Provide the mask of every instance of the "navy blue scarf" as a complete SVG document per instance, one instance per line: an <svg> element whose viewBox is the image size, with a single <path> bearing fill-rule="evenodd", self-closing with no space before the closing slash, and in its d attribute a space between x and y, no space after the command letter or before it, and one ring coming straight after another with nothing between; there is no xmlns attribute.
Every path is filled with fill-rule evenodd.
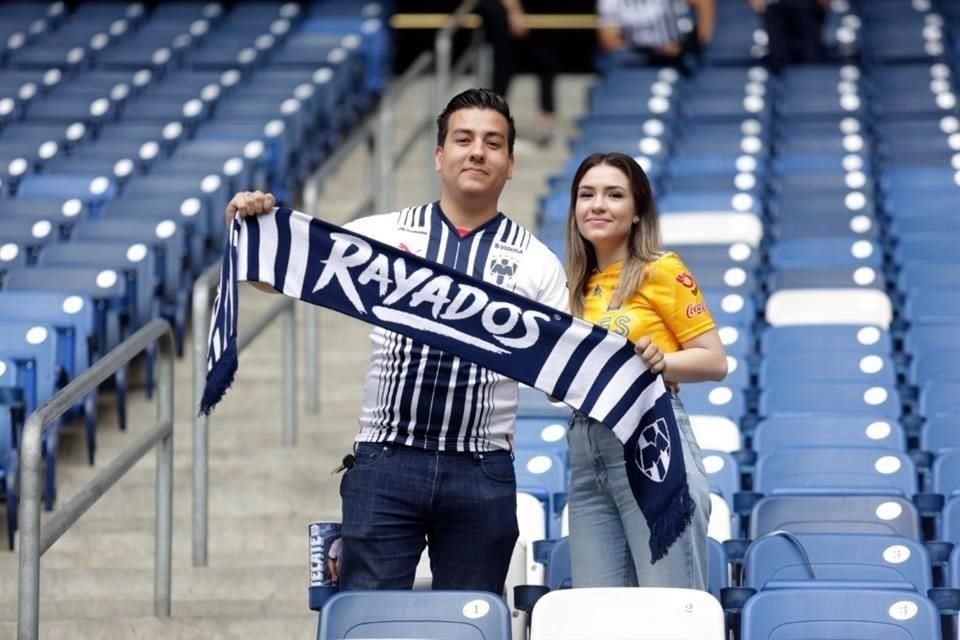
<svg viewBox="0 0 960 640"><path fill-rule="evenodd" d="M299 212L281 207L268 215L234 219L225 254L211 322L207 381L199 411L207 415L232 383L237 367L238 281L264 282L284 294L378 325L541 390L610 427L623 444L630 487L651 530L650 546L654 562L662 557L691 521L694 504L688 492L681 440L670 397L661 376L649 373L635 354L633 344L621 336L501 288Z"/></svg>

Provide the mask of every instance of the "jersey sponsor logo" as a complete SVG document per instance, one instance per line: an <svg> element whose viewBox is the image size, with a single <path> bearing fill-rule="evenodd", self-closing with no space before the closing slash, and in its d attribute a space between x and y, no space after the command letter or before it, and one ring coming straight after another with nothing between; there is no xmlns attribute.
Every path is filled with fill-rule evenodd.
<svg viewBox="0 0 960 640"><path fill-rule="evenodd" d="M682 286L691 290L691 293L695 296L699 294L699 290L695 280L688 272L683 272L676 277L676 281Z"/></svg>
<svg viewBox="0 0 960 640"><path fill-rule="evenodd" d="M510 349L525 349L534 345L540 337L540 322L550 322L549 315L535 310L524 310L511 302L491 300L485 291L470 285L455 283L452 278L425 266L407 273L407 263L401 258L391 259L363 239L349 234L330 233L333 246L313 289L314 294L336 282L349 302L360 315L372 314L383 321L442 336L498 354L508 354ZM407 311L428 304L433 320ZM478 335L477 319L487 335Z"/></svg>
<svg viewBox="0 0 960 640"><path fill-rule="evenodd" d="M685 311L686 318L692 318L695 316L700 315L706 312L707 310L705 303L701 302L696 304L688 304Z"/></svg>
<svg viewBox="0 0 960 640"><path fill-rule="evenodd" d="M518 255L523 253L523 249L519 247L508 244L495 240L492 244L491 248L493 252L501 252L505 251L511 253L518 254Z"/></svg>

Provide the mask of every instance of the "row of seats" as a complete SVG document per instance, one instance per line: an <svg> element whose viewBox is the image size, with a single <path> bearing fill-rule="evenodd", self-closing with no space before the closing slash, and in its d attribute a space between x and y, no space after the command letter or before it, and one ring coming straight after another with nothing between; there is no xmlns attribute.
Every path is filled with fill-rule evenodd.
<svg viewBox="0 0 960 640"><path fill-rule="evenodd" d="M285 199L334 150L337 143L375 104L389 69L388 3L321 0L307 4L173 2L147 8L138 3L92 2L67 10L61 4L15 3L2 6L3 28L13 30L0 60L0 381L0 410L9 431L0 441L4 477L15 478L17 433L25 417L115 345L157 316L173 324L181 353L190 294L195 278L221 255L224 237L220 215L234 191L251 188L270 190ZM54 505L58 424L50 424L44 432L45 505ZM95 459L98 398L93 394L65 417L84 416L89 462ZM126 369L119 370L112 383L120 428L126 428ZM10 484L6 512L10 545L16 525L16 493ZM147 351L147 394L152 390L153 351Z"/></svg>
<svg viewBox="0 0 960 640"><path fill-rule="evenodd" d="M957 499L957 349L952 336L959 308L955 246L960 228L949 214L956 202L957 117L955 63L943 17L930 3L836 3L828 22L850 30L856 55L829 65L790 68L778 76L744 64L705 66L688 79L670 69L614 68L590 89L589 108L562 174L555 177L543 202L539 233L561 255L570 181L581 158L594 151L621 151L637 157L654 186L666 248L677 250L703 290L728 353L730 376L721 384L682 385L680 396L691 416L713 492L711 523L711 592L720 600L727 585L725 630L746 638L778 638L776 628L787 623L801 636L940 638L940 611L954 611L960 554L950 552L960 540ZM517 439L519 488L544 478L548 531L566 534L562 502L566 485L534 470L565 465L565 412L531 391L522 395ZM555 539L533 544L549 595L570 585L568 547Z"/></svg>

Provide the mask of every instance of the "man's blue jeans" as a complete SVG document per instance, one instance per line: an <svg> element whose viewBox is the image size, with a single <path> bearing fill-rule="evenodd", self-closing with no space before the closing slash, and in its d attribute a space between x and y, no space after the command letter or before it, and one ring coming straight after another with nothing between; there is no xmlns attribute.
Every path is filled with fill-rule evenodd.
<svg viewBox="0 0 960 640"><path fill-rule="evenodd" d="M346 590L375 589L408 589L413 587L416 567L424 547L428 542L434 589L481 590L502 594L511 556L518 534L516 515L516 481L511 452L504 451L481 453L446 453L380 443L359 443L356 448L356 461L341 481L343 550L340 588Z"/></svg>

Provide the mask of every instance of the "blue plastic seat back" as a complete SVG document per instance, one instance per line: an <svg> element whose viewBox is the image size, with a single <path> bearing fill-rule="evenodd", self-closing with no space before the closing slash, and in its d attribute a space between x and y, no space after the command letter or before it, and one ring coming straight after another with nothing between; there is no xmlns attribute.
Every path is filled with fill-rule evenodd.
<svg viewBox="0 0 960 640"><path fill-rule="evenodd" d="M35 390L33 398L27 398L27 412L31 413L41 404L49 399L57 391L59 373L56 331L52 326L35 323L0 322L0 354L9 358L32 361L32 367L34 372Z"/></svg>
<svg viewBox="0 0 960 640"><path fill-rule="evenodd" d="M904 351L914 355L937 351L941 349L954 350L960 349L960 332L951 331L955 325L945 322L934 322L927 324L912 325L904 333Z"/></svg>
<svg viewBox="0 0 960 640"><path fill-rule="evenodd" d="M544 500L549 499L552 505L553 495L565 493L567 489L567 469L564 461L554 455L541 452L530 453L516 452L515 463L517 490L528 493Z"/></svg>
<svg viewBox="0 0 960 640"><path fill-rule="evenodd" d="M713 415L727 417L738 424L745 411L745 400L743 391L722 383L698 383L682 385L679 393L679 397L689 415Z"/></svg>
<svg viewBox="0 0 960 640"><path fill-rule="evenodd" d="M771 272L767 279L767 290L771 293L784 289L837 288L848 288L852 287L877 289L885 292L887 285L886 279L881 270L870 266L844 267L811 268L793 269L778 269Z"/></svg>
<svg viewBox="0 0 960 640"><path fill-rule="evenodd" d="M960 495L960 450L950 450L941 452L937 456L933 466L933 492L944 496L948 498L952 496Z"/></svg>
<svg viewBox="0 0 960 640"><path fill-rule="evenodd" d="M149 247L141 243L74 242L47 245L38 256L37 265L67 267L77 266L116 270L129 280L134 278L136 289L136 315L132 320L136 326L147 323L151 319L154 309L156 285L158 279L155 266L156 259Z"/></svg>
<svg viewBox="0 0 960 640"><path fill-rule="evenodd" d="M951 348L947 347L941 350L931 350L916 354L912 358L908 369L907 378L910 383L919 387L930 381L953 382L960 382L960 368L958 364L960 360L960 348Z"/></svg>
<svg viewBox="0 0 960 640"><path fill-rule="evenodd" d="M759 455L785 448L809 446L816 447L850 447L873 448L880 450L906 451L907 441L904 429L898 422L869 416L834 415L830 416L785 416L765 418L756 425L752 437L751 448Z"/></svg>
<svg viewBox="0 0 960 640"><path fill-rule="evenodd" d="M510 637L510 612L501 597L485 592L455 591L349 591L339 593L326 602L321 612L317 640L383 639L400 640L421 640L425 638L443 638L451 640L500 640Z"/></svg>
<svg viewBox="0 0 960 640"><path fill-rule="evenodd" d="M883 252L877 243L871 241L845 238L783 239L770 247L770 259L772 267L780 269L842 267L857 267L866 266L877 268L883 265Z"/></svg>
<svg viewBox="0 0 960 640"><path fill-rule="evenodd" d="M872 415L898 420L901 413L901 402L896 388L860 383L782 382L769 384L761 392L759 400L759 412L762 416L836 414Z"/></svg>
<svg viewBox="0 0 960 640"><path fill-rule="evenodd" d="M809 348L805 351L785 353L768 353L761 361L758 383L761 387L778 384L788 384L792 381L856 383L894 388L897 382L895 367L891 357L877 352L864 354L854 351L839 351L831 353L830 366L822 367L825 352L815 352Z"/></svg>
<svg viewBox="0 0 960 640"><path fill-rule="evenodd" d="M942 415L960 415L960 382L946 382L932 381L924 384L920 390L918 407L920 415L930 418Z"/></svg>
<svg viewBox="0 0 960 640"><path fill-rule="evenodd" d="M779 449L759 456L754 471L754 491L766 494L866 494L912 496L918 491L916 468L911 458L902 452L850 447L797 447Z"/></svg>
<svg viewBox="0 0 960 640"><path fill-rule="evenodd" d="M938 539L944 541L950 542L960 546L960 497L954 496L953 497L947 496L947 500L938 520Z"/></svg>
<svg viewBox="0 0 960 640"><path fill-rule="evenodd" d="M552 454L563 460L568 460L568 448L566 435L568 426L566 419L532 418L517 418L514 444L517 451L527 453L537 453L541 452Z"/></svg>
<svg viewBox="0 0 960 640"><path fill-rule="evenodd" d="M822 353L853 352L864 355L878 354L886 356L892 353L892 343L889 332L879 327L843 325L794 325L788 326L769 327L761 334L761 351L768 355L781 354L793 356L800 353L815 352Z"/></svg>
<svg viewBox="0 0 960 640"><path fill-rule="evenodd" d="M96 354L99 347L96 343L96 311L92 299L88 297L50 291L14 290L0 290L0 321L16 320L37 322L53 326L59 334L58 344L64 347L57 359L62 363L67 363L68 372L71 377L86 369L92 362L91 346Z"/></svg>
<svg viewBox="0 0 960 640"><path fill-rule="evenodd" d="M933 603L924 596L912 592L880 589L858 589L853 587L841 589L820 588L800 589L779 589L763 591L748 599L742 614L741 640L809 640L813 638L842 638L846 640L929 640L941 637L939 612Z"/></svg>
<svg viewBox="0 0 960 640"><path fill-rule="evenodd" d="M910 499L894 496L848 495L844 496L816 496L776 495L762 498L754 507L751 515L749 537L754 540L770 532L781 529L796 533L850 533L893 534L917 540L921 539L919 513Z"/></svg>
<svg viewBox="0 0 960 640"><path fill-rule="evenodd" d="M743 586L761 590L766 583L773 581L809 581L809 586L816 588L821 581L838 580L861 580L912 585L918 594L925 594L933 585L932 571L928 552L921 542L900 536L863 534L796 534L792 536L774 533L752 542L744 559Z"/></svg>
<svg viewBox="0 0 960 640"><path fill-rule="evenodd" d="M727 452L707 449L701 449L701 456L709 483L711 492L720 495L733 509L733 496L741 490L741 482L739 466L731 454Z"/></svg>
<svg viewBox="0 0 960 640"><path fill-rule="evenodd" d="M120 318L128 313L131 299L125 280L112 270L80 267L37 267L15 268L7 272L3 282L3 290L21 291L25 290L55 292L60 294L75 295L95 301L92 306L97 307L97 334L101 352L105 352L120 342L121 336Z"/></svg>
<svg viewBox="0 0 960 640"><path fill-rule="evenodd" d="M960 420L960 415L952 415L948 414L929 418L922 425L920 433L920 449L937 454L953 449L960 449L960 429L956 428Z"/></svg>

